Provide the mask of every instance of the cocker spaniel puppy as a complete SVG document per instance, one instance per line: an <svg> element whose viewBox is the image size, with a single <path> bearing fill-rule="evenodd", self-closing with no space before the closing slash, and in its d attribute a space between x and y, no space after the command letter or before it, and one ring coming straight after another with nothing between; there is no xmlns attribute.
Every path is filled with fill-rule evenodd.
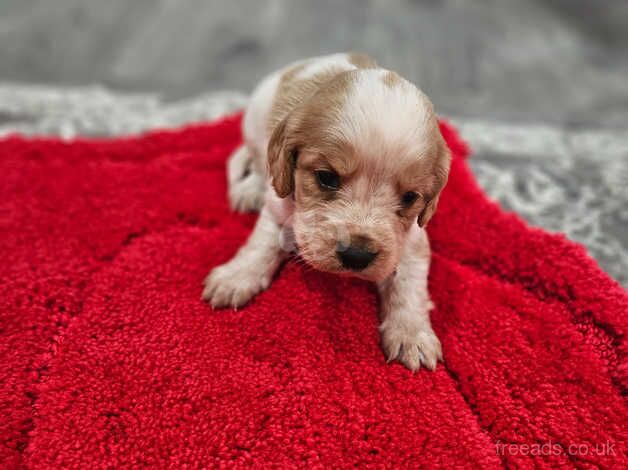
<svg viewBox="0 0 628 470"><path fill-rule="evenodd" d="M431 102L420 90L394 72L381 68L368 56L361 54L336 54L297 62L270 75L261 82L253 94L243 120L244 143L231 156L228 165L229 196L232 207L240 211L262 210L257 223L247 242L230 261L212 270L205 280L202 298L215 307L240 307L269 285L282 260L294 250L308 265L320 270L367 279L377 284L381 300L381 345L388 360L396 359L413 371L422 365L433 370L442 356L440 343L431 326L429 315L431 307L427 285L430 254L428 238L424 228L435 211L440 193L446 183L450 164L450 153L440 131Z"/></svg>

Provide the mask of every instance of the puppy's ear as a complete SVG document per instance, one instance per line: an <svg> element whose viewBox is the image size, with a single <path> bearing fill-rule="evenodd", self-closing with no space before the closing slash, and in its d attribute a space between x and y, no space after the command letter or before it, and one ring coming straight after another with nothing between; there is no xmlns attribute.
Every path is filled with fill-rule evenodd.
<svg viewBox="0 0 628 470"><path fill-rule="evenodd" d="M435 213L438 202L439 195L436 195L430 200L426 203L423 209L420 213L417 219L417 223L421 228L425 227L432 216Z"/></svg>
<svg viewBox="0 0 628 470"><path fill-rule="evenodd" d="M438 150L438 154L435 165L433 169L434 185L433 195L427 200L424 207L417 218L417 222L420 227L425 227L436 210L441 191L446 185L450 168L451 156L450 151L442 136L439 141Z"/></svg>
<svg viewBox="0 0 628 470"><path fill-rule="evenodd" d="M296 164L296 149L289 145L286 133L286 129L288 125L288 117L285 117L274 129L270 139L267 151L269 173L271 177L273 187L279 197L284 198L291 194L294 190L294 172Z"/></svg>

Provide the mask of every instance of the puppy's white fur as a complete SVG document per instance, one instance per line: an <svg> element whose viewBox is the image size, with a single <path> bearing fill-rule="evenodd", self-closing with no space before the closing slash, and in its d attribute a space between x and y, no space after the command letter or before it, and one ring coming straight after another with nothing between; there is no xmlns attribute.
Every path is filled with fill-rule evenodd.
<svg viewBox="0 0 628 470"><path fill-rule="evenodd" d="M429 100L416 87L392 72L380 68L366 55L335 54L298 62L272 74L262 81L253 94L243 120L244 144L234 152L228 163L229 197L232 208L242 211L262 209L256 226L249 239L231 261L214 269L206 279L202 297L215 307L240 306L268 287L275 272L296 241L301 256L315 268L345 274L336 252L336 245L364 239L379 254L366 269L351 274L377 282L381 300L381 333L382 347L388 360L397 359L413 371L422 364L431 370L442 357L440 343L430 325L429 312L432 307L427 287L430 253L427 235L423 227L434 211L439 194L446 181L450 157L441 135ZM336 170L344 183L332 196L317 186L313 175L320 168ZM411 190L419 194L418 201L407 208L399 203L403 191Z"/></svg>

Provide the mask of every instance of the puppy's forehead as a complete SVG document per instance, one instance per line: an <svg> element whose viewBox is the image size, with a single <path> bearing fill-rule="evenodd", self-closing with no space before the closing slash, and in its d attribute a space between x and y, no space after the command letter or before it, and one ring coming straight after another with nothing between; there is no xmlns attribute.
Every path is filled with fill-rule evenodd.
<svg viewBox="0 0 628 470"><path fill-rule="evenodd" d="M352 77L348 84L347 92L340 111L337 115L337 124L339 132L354 148L357 154L365 158L385 159L390 158L399 159L408 158L415 160L431 152L435 143L433 134L436 122L432 106L428 98L412 84L395 73L384 69L367 69L351 72Z"/></svg>
<svg viewBox="0 0 628 470"><path fill-rule="evenodd" d="M299 148L323 155L329 164L341 173L348 174L360 170L384 176L415 175L432 166L440 136L436 119L429 99L412 84L395 73L384 69L360 69L337 73L297 109L289 137Z"/></svg>

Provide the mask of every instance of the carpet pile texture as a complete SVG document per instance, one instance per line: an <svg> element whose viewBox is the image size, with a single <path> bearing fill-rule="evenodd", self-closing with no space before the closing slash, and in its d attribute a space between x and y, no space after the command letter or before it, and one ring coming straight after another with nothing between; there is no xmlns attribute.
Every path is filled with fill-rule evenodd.
<svg viewBox="0 0 628 470"><path fill-rule="evenodd" d="M466 163L467 147L445 122L441 127L454 156L450 180L429 229L433 250L430 289L434 301L433 326L443 343L445 362L434 371L410 372L398 364L386 364L378 344L376 291L369 284L313 271L289 260L271 287L239 311L214 311L199 300L202 280L210 268L229 259L250 233L256 216L231 213L226 200L225 160L240 140L239 115L211 124L114 140L76 140L8 138L0 142L0 468L250 467L345 467L362 466L406 468L627 468L626 443L628 366L626 361L627 293L599 269L583 248L562 237L526 226L516 215L505 213L480 191Z"/></svg>

